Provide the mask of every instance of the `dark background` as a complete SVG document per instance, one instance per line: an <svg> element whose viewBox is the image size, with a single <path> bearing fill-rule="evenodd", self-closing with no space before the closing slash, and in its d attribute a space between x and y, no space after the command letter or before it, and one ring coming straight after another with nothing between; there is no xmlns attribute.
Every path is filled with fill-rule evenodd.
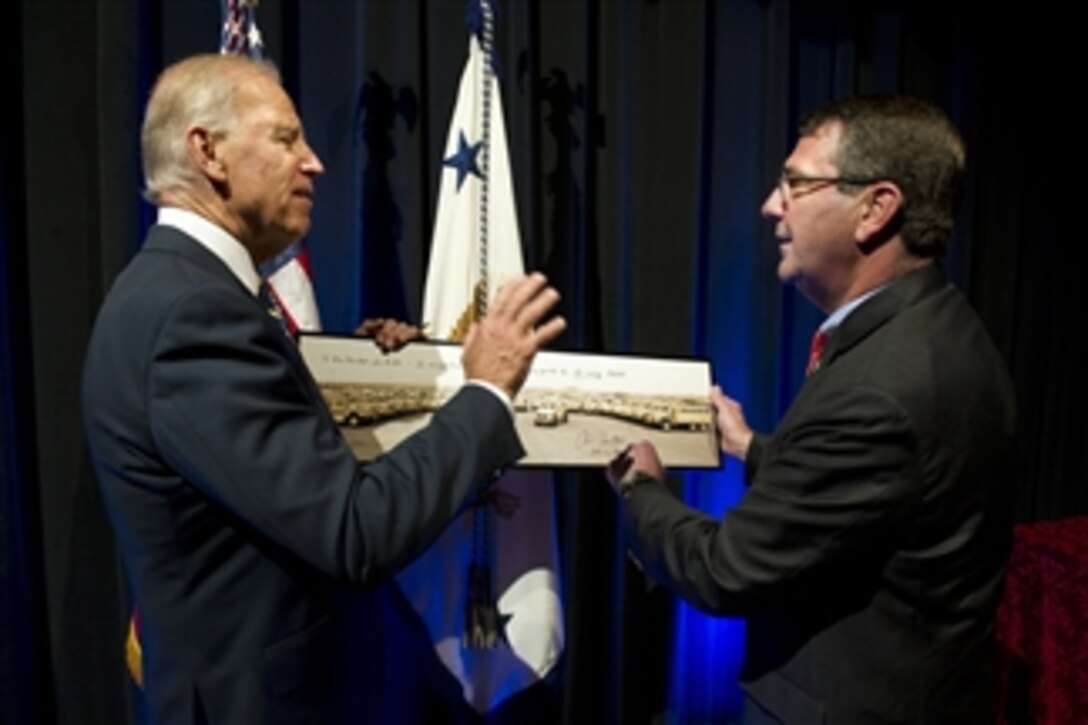
<svg viewBox="0 0 1088 725"><path fill-rule="evenodd" d="M1015 469L1022 522L1087 513L1085 388L1073 354L1086 348L1082 238L1073 229L1085 202L1077 112L1082 61L1068 20L1044 5L970 11L956 3L754 0L502 2L495 37L527 266L545 270L564 295L563 312L572 323L561 348L707 357L724 389L742 400L753 425L770 429L798 387L808 338L820 318L816 310L775 278L778 250L758 210L794 140L799 114L826 99L857 92L907 92L932 100L948 112L969 144L967 186L947 270L978 309L1009 363L1018 393L1020 428ZM75 1L24 0L7 5L0 272L0 719L13 722L120 723L140 716L120 658L128 603L110 531L87 463L78 408L79 371L93 316L112 279L138 247L153 213L139 196L138 126L150 84L165 63L219 46L220 9L216 0ZM325 328L344 332L369 315L418 316L443 143L467 44L462 1L263 1L258 15L269 57L278 63L328 173L319 183L310 245ZM557 488L567 628L567 651L535 711L540 722L625 722L723 720L735 709L734 667L740 623L698 616L644 583L621 555L614 500L596 470L560 475ZM738 495L738 466L729 463L722 472L678 479L689 501L715 516Z"/></svg>

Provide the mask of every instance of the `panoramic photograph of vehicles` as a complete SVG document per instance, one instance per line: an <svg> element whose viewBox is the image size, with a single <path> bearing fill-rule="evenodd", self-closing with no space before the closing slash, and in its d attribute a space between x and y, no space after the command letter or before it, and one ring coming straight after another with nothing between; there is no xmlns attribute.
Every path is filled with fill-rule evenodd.
<svg viewBox="0 0 1088 725"><path fill-rule="evenodd" d="M713 433L713 412L709 402L709 365L701 360L545 352L539 354L524 388L513 402L517 430L528 453L519 465L543 467L601 465L634 440L651 440L669 467L707 468L720 465ZM425 425L431 414L450 398L462 384L459 346L439 344L414 344L395 354L382 354L371 342L352 338L307 335L302 340L303 355L314 374L334 420L360 460L372 459Z"/></svg>

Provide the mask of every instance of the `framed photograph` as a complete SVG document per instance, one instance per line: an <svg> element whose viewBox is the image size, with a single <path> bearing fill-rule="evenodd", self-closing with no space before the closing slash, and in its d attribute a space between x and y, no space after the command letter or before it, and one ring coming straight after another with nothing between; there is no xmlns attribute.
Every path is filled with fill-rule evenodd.
<svg viewBox="0 0 1088 725"><path fill-rule="evenodd" d="M602 466L632 441L651 440L669 468L712 468L720 465L712 408L709 401L710 373L708 361L542 351L537 355L525 385L513 402L517 429L527 453L518 465L528 467ZM425 425L434 411L447 401L464 383L460 345L416 341L397 353L383 354L371 339L305 333L300 339L300 350L346 440L361 460L373 459Z"/></svg>

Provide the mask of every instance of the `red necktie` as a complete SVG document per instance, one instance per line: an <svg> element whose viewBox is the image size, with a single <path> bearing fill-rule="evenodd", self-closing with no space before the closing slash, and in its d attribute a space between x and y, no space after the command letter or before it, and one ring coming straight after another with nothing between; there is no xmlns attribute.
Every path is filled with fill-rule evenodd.
<svg viewBox="0 0 1088 725"><path fill-rule="evenodd" d="M818 330L814 335L811 343L809 355L805 372L806 376L809 376L819 369L823 350L828 339L828 334L822 330Z"/></svg>

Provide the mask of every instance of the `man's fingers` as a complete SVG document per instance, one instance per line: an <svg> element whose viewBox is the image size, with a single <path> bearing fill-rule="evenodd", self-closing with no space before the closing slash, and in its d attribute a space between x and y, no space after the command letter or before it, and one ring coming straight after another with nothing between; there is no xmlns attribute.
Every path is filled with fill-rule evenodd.
<svg viewBox="0 0 1088 725"><path fill-rule="evenodd" d="M503 286L484 318L478 321L476 328L466 339L462 356L466 376L492 383L513 397L524 383L534 357L539 348L556 338L566 327L566 322L560 316L540 324L559 298L558 292L548 286L543 274L535 273L509 282Z"/></svg>
<svg viewBox="0 0 1088 725"><path fill-rule="evenodd" d="M538 291L535 296L526 301L525 305L517 311L515 321L523 329L531 329L537 326L540 322L557 303L560 298L559 292L550 286Z"/></svg>
<svg viewBox="0 0 1088 725"><path fill-rule="evenodd" d="M655 447L649 441L643 440L635 443L630 446L627 454L632 462L631 466L636 471L646 474L661 481L664 477L664 470Z"/></svg>
<svg viewBox="0 0 1088 725"><path fill-rule="evenodd" d="M356 335L364 337L373 337L376 331L380 330L383 326L385 322L384 318L371 318L363 321L356 329Z"/></svg>
<svg viewBox="0 0 1088 725"><path fill-rule="evenodd" d="M547 279L540 272L534 272L524 277L509 281L501 287L495 299L489 308L489 313L499 317L511 317L519 314L526 304L540 293L547 285Z"/></svg>
<svg viewBox="0 0 1088 725"><path fill-rule="evenodd" d="M507 322L524 331L531 331L535 344L539 347L547 344L556 338L566 328L566 322L560 317L553 318L541 326L540 323L555 306L560 298L559 292L547 285L547 279L541 274L535 272L527 276L507 283L499 292L487 315L497 322Z"/></svg>
<svg viewBox="0 0 1088 725"><path fill-rule="evenodd" d="M711 387L710 396L712 403L717 407L727 404L730 400L721 390L717 384Z"/></svg>
<svg viewBox="0 0 1088 725"><path fill-rule="evenodd" d="M536 328L533 332L534 344L538 349L544 347L557 338L566 328L566 322L563 317L557 316L549 320L543 325Z"/></svg>

